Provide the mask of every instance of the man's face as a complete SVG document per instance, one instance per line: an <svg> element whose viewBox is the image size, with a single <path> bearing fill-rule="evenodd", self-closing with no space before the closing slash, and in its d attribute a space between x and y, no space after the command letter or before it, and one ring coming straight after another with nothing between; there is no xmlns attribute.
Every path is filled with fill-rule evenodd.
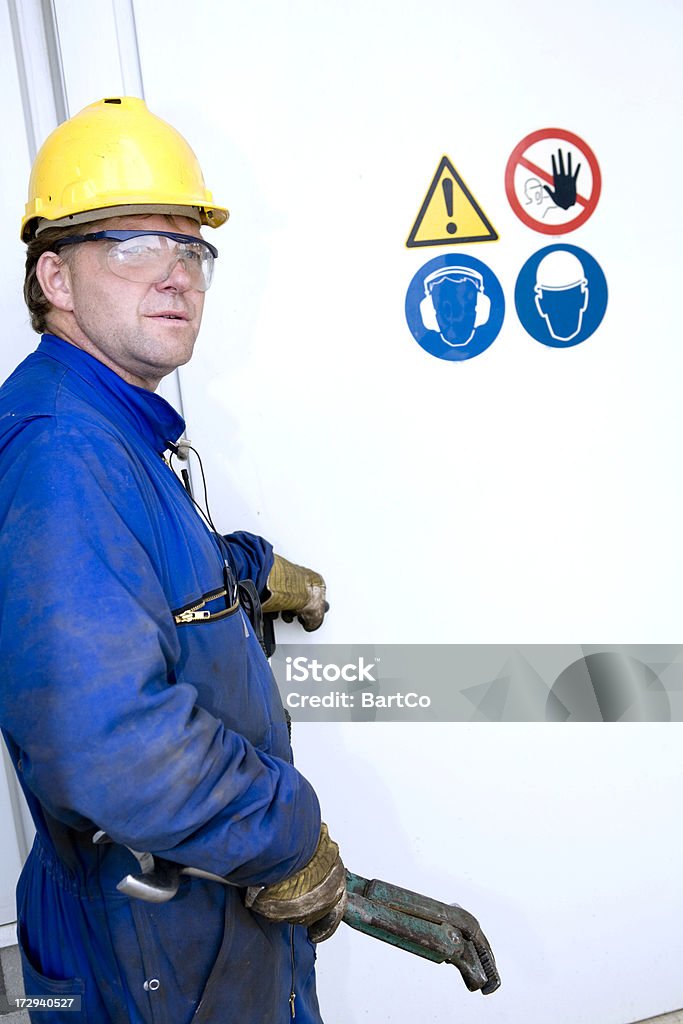
<svg viewBox="0 0 683 1024"><path fill-rule="evenodd" d="M98 358L130 383L154 390L162 378L191 358L203 311L204 293L191 287L187 273L181 262L176 263L166 281L151 284L122 280L108 269L105 256L109 242L103 240L78 244L68 264L74 317L77 327L71 341ZM155 215L134 215L113 218L99 222L89 230L138 229L178 232L200 238L199 225L190 218Z"/></svg>

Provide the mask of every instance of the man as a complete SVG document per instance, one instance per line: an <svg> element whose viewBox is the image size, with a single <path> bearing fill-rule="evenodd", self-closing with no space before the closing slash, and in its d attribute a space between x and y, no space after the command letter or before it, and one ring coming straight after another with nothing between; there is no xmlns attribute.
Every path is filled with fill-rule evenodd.
<svg viewBox="0 0 683 1024"><path fill-rule="evenodd" d="M36 826L36 840L18 885L18 928L27 996L80 1001L82 1016L58 1008L39 1012L39 1022L76 1021L181 1024L185 1022L319 1022L312 938L330 935L343 911L345 870L321 820L315 792L292 765L287 725L275 683L240 594L258 622L257 592L268 610L297 613L307 630L318 627L326 610L323 578L274 556L268 542L244 532L224 537L207 527L162 454L175 451L185 423L154 390L162 378L191 358L217 250L201 237L200 225L222 225L228 212L214 203L187 142L137 99L115 98L93 104L53 132L35 159L22 235L28 246L25 295L41 344L0 389L0 723ZM162 906L129 898L116 889L122 877L141 870L132 849L224 877L229 885L183 875L178 896ZM101 829L111 841L92 842Z"/></svg>

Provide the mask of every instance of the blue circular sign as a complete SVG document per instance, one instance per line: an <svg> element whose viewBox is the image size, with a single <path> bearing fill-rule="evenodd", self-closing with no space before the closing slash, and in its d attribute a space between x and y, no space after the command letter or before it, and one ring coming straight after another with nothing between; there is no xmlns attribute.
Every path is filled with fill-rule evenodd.
<svg viewBox="0 0 683 1024"><path fill-rule="evenodd" d="M515 304L518 316L524 328L535 340L549 347L566 348L580 344L592 335L603 319L607 304L608 293L605 276L596 260L580 247L564 244L554 244L541 249L527 260L519 274L515 289Z"/></svg>
<svg viewBox="0 0 683 1024"><path fill-rule="evenodd" d="M494 341L502 326L505 310L504 295L497 277L484 263L472 257L448 254L436 257L425 264L414 276L408 288L405 305L406 320L413 336L420 346L431 355L444 360L459 361L470 359L486 350Z"/></svg>

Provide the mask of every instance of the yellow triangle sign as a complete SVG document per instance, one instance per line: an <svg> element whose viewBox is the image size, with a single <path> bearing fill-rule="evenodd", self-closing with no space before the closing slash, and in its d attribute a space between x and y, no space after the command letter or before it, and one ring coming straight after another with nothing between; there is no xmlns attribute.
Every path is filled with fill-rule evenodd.
<svg viewBox="0 0 683 1024"><path fill-rule="evenodd" d="M444 155L438 167L406 243L407 247L469 243L490 240L497 240L499 236L449 159Z"/></svg>

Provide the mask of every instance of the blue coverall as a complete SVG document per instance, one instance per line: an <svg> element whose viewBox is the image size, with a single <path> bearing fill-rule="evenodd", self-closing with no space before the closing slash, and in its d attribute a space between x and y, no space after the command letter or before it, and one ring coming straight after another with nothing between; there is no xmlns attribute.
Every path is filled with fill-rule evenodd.
<svg viewBox="0 0 683 1024"><path fill-rule="evenodd" d="M27 995L47 997L81 995L82 1013L39 1012L38 1024L144 1024L288 1024L294 1007L296 1024L320 1024L314 977L314 949L304 928L272 923L244 908L242 886L275 882L299 870L313 855L319 834L320 811L313 788L293 766L285 716L270 668L244 612L225 591L225 543L237 577L252 579L261 593L273 560L270 544L245 532L220 539L206 527L162 455L184 430L183 420L160 396L129 384L91 356L55 336L47 335L0 390L0 723L36 826L36 839L18 885L18 929ZM231 886L184 877L178 897L162 906L129 899L116 891L117 881L140 868L127 846L228 877ZM103 829L115 842L101 847L92 844L94 829Z"/></svg>

